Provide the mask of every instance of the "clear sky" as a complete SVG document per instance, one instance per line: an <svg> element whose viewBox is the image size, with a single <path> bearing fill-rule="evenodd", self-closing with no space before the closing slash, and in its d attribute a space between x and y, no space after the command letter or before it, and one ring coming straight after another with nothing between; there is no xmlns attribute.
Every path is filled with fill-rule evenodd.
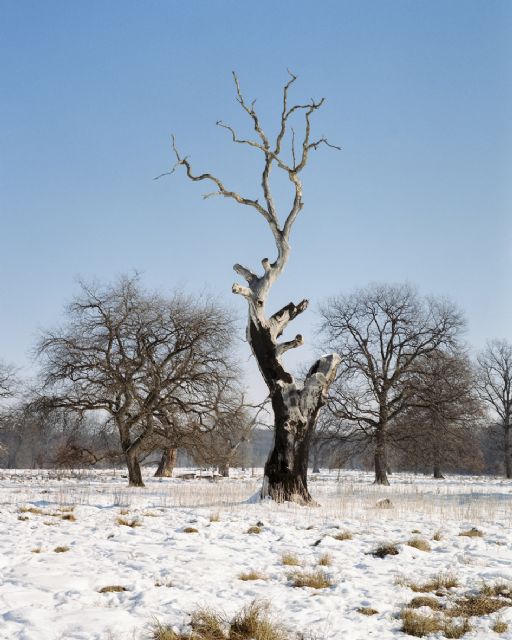
<svg viewBox="0 0 512 640"><path fill-rule="evenodd" d="M190 184L181 173L155 182L152 178L173 165L169 137L174 131L180 151L189 155L197 171L210 170L249 197L256 197L259 184L257 157L249 150L231 145L225 132L215 127L216 119L226 120L248 135L250 128L234 99L231 71L236 69L247 98L257 97L263 124L274 132L287 66L299 76L292 96L298 100L326 96L326 106L315 116L315 130L344 148L339 152L324 148L313 156L304 177L305 207L295 227L290 264L272 298L276 307L309 296L313 308L293 325L312 343L316 304L326 296L375 281L410 281L422 292L450 296L467 312L469 340L478 349L490 337L512 338L512 1L487 0L259 1L90 0L78 1L0 0L0 358L30 367L29 353L39 329L59 322L63 304L73 295L77 275L107 281L124 272L139 269L148 286L165 290L177 285L194 291L211 290L245 315L244 301L230 293L234 261L257 267L262 257L274 257L271 234L256 213L221 199L201 200L205 185ZM311 351L304 347L295 354L308 360Z"/></svg>

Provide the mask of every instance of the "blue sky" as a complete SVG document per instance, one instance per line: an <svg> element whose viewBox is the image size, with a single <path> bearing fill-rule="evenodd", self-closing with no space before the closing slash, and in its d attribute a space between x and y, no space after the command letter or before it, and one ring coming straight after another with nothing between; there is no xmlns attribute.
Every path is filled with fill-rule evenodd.
<svg viewBox="0 0 512 640"><path fill-rule="evenodd" d="M230 294L233 262L257 266L262 257L273 257L272 237L257 214L221 199L201 200L204 189L178 174L155 182L153 177L172 166L171 131L198 171L210 170L249 197L257 196L259 160L250 150L230 145L226 132L214 127L221 118L248 135L250 128L234 99L231 72L235 68L247 97L257 97L262 121L271 133L276 128L281 88L289 66L299 77L292 96L298 100L326 96L326 103L315 119L315 130L344 148L340 153L326 148L314 154L304 175L305 207L295 227L290 264L272 298L276 306L309 297L314 308L293 325L312 343L316 303L326 296L375 281L410 281L422 292L450 296L465 310L469 322L468 339L477 349L490 337L512 338L512 124L512 3L508 1L345 1L175 2L4 0L0 3L0 218L0 357L30 367L29 353L39 329L59 322L63 305L74 294L76 276L106 280L133 269L140 270L148 286L165 290L178 286L195 291L210 290L245 315L244 301ZM311 350L305 347L292 357L309 358ZM287 203L280 183L275 184L281 203Z"/></svg>

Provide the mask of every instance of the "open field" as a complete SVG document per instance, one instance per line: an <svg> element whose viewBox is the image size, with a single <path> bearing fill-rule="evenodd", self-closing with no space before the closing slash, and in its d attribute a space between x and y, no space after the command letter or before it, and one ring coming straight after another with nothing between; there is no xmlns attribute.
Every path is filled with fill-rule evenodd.
<svg viewBox="0 0 512 640"><path fill-rule="evenodd" d="M129 489L119 472L99 471L80 477L30 471L0 471L0 639L5 640L140 640L151 637L154 619L185 633L191 612L201 605L223 610L229 617L254 600L268 600L272 617L290 634L303 633L305 638L350 640L407 638L399 612L416 596L431 596L456 624L466 618L471 629L463 637L469 639L512 638L512 599L505 588L512 585L512 484L501 479L448 477L444 482L405 474L392 475L392 487L372 487L370 475L361 473L323 474L311 478L312 493L321 506L308 508L246 501L257 491L262 478L243 477L220 481L147 478L146 489ZM491 607L471 616L459 605L484 592L489 593L499 584ZM395 555L372 555L378 548L392 545ZM456 586L438 584L427 592L426 583L441 579ZM376 506L379 500L389 498L391 505ZM432 609L424 606L416 611L431 615ZM443 631L436 631L431 638L444 638Z"/></svg>

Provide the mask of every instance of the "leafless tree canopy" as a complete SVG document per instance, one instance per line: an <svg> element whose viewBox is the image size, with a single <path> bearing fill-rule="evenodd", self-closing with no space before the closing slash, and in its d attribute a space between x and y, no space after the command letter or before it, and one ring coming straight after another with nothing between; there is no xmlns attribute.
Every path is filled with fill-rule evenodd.
<svg viewBox="0 0 512 640"><path fill-rule="evenodd" d="M157 435L165 437L184 423L190 429L208 428L208 418L216 386L235 374L229 358L230 336L232 332L232 320L219 305L207 300L199 301L177 294L170 299L144 291L136 278L124 278L106 287L81 284L81 294L68 306L65 325L42 336L38 349L43 373L44 402L52 406L64 407L82 412L105 411L115 422L127 463L131 485L143 485L138 459L149 443Z"/></svg>
<svg viewBox="0 0 512 640"><path fill-rule="evenodd" d="M486 347L477 357L478 373L478 388L480 396L497 418L499 425L503 428L504 442L504 452L505 470L507 478L512 478L512 344L504 340L495 340L488 343Z"/></svg>
<svg viewBox="0 0 512 640"><path fill-rule="evenodd" d="M265 308L270 289L285 267L290 253L290 238L292 227L303 207L303 196L301 174L308 162L311 152L322 146L333 147L324 136L314 139L311 133L311 118L325 100L311 100L303 104L289 105L289 92L297 77L292 74L283 89L280 117L276 136L272 139L266 134L255 106L255 101L249 103L244 97L237 77L233 73L238 104L251 121L254 137L241 137L232 126L221 121L216 124L228 132L233 143L251 147L261 155L263 163L261 177L262 199L243 196L227 186L225 182L211 173L195 174L187 157L180 154L173 139L176 163L171 172L182 165L191 181L211 183L215 189L204 197L220 195L256 211L266 222L273 236L277 252L276 260L262 259L262 273L236 263L233 269L246 281L246 285L234 284L231 290L247 299L249 312L247 337L269 391L275 417L275 443L265 468L265 478L262 495L275 498L309 502L311 498L307 488L307 464L309 445L319 411L324 402L326 392L335 374L339 359L337 355L324 356L313 365L303 381L297 382L285 368L282 361L283 353L304 343L301 334L288 341L278 342L290 321L307 308L308 300L303 300L297 304L291 302L269 317ZM293 196L292 206L283 216L279 216L273 195L270 180L273 168L282 171L289 180ZM298 143L292 124L293 117L303 116L302 134Z"/></svg>
<svg viewBox="0 0 512 640"><path fill-rule="evenodd" d="M407 285L373 285L354 293L331 298L321 309L323 339L329 348L334 348L341 355L341 363L330 403L331 409L339 420L352 424L374 442L376 483L388 485L386 447L388 425L409 407L414 398L413 376L419 372L425 359L437 351L454 349L457 345L457 338L464 324L461 314L449 302L432 298L420 298L413 288Z"/></svg>

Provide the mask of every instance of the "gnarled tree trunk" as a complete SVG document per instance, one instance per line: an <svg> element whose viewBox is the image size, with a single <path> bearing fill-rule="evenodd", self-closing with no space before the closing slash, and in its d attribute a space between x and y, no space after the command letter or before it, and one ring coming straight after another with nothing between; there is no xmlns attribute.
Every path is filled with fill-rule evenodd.
<svg viewBox="0 0 512 640"><path fill-rule="evenodd" d="M163 451L158 467L153 477L172 477L174 468L176 464L177 454L177 447L166 447Z"/></svg>
<svg viewBox="0 0 512 640"><path fill-rule="evenodd" d="M194 175L188 158L180 156L173 141L176 163L185 167L188 178L194 181L209 181L215 185L216 190L206 196L219 195L234 200L239 204L255 209L266 221L273 235L277 251L277 259L272 263L266 258L262 260L263 274L259 275L238 264L233 267L247 282L247 286L233 285L233 292L246 298L249 306L247 338L269 391L274 412L275 428L274 445L265 467L265 475L261 496L281 500L292 500L305 503L312 501L307 486L307 471L309 446L319 411L325 401L328 389L335 376L340 359L336 354L324 356L317 361L302 382L296 382L283 366L281 358L286 351L303 344L302 335L297 335L292 341L277 343L289 322L307 308L307 299L297 305L290 303L269 318L265 315L265 306L270 288L282 272L288 260L290 248L289 243L291 229L303 205L300 174L308 162L309 152L323 145L331 146L325 137L311 141L310 116L322 106L323 100L288 106L288 90L297 78L292 74L284 87L279 128L275 141L271 142L262 128L253 103L247 103L242 95L237 78L234 74L238 102L252 121L256 140L240 139L232 127L220 121L216 124L228 131L234 143L250 146L263 154L264 161L261 182L264 200L246 198L225 187L223 182L210 173ZM270 186L270 176L273 166L281 169L290 181L294 196L292 205L283 223L279 220ZM304 113L304 134L296 153L294 132L291 137L291 159L281 152L290 117L299 113Z"/></svg>
<svg viewBox="0 0 512 640"><path fill-rule="evenodd" d="M374 463L375 467L375 477L374 484L389 486L389 481L387 475L388 469L386 445L386 433L385 426L381 425L380 424L376 432L375 441Z"/></svg>

